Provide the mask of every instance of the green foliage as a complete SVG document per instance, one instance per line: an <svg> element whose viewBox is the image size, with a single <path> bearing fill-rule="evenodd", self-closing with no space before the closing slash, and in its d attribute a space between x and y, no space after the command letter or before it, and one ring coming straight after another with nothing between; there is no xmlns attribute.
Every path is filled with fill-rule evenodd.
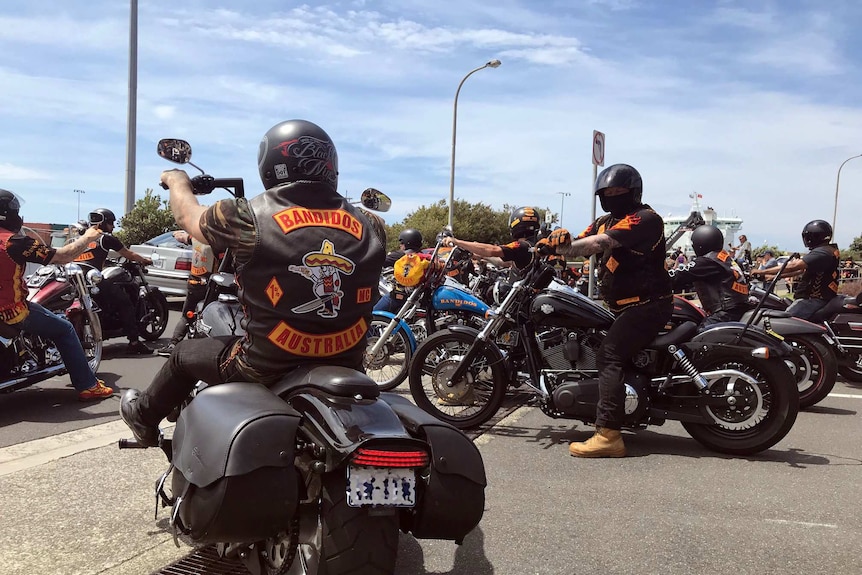
<svg viewBox="0 0 862 575"><path fill-rule="evenodd" d="M753 248L752 258L757 258L762 256L765 251L769 250L773 252L774 257L778 257L782 255L785 255L785 251L781 250L778 246L770 245L763 245L761 246L757 246Z"/></svg>
<svg viewBox="0 0 862 575"><path fill-rule="evenodd" d="M117 230L115 235L127 246L141 243L167 231L178 229L166 200L162 200L158 194L154 194L152 189L146 188L144 197L137 200L132 210L118 221L118 225L121 229Z"/></svg>
<svg viewBox="0 0 862 575"><path fill-rule="evenodd" d="M862 236L854 238L850 245L848 249L842 251L842 258L845 259L848 257L852 257L854 259L862 259ZM852 252L852 255L850 254L845 255L844 252Z"/></svg>
<svg viewBox="0 0 862 575"><path fill-rule="evenodd" d="M473 203L456 199L454 203L453 218L453 230L456 237L472 241L493 244L505 244L511 241L508 225L509 214L516 206L505 205L499 211L484 203ZM404 228L413 228L419 230L423 237L425 247L433 247L437 235L448 224L448 204L446 200L441 200L428 206L421 206L411 213L401 222L387 226L387 249L391 251L398 248L398 236ZM538 209L541 218L547 210Z"/></svg>

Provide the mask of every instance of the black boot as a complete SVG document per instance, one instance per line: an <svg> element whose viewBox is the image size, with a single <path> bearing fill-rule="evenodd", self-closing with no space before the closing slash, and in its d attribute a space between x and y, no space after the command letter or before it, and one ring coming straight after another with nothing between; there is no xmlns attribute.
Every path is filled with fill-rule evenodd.
<svg viewBox="0 0 862 575"><path fill-rule="evenodd" d="M158 446L161 433L158 427L147 425L143 420L140 411L140 391L133 389L128 389L123 395L121 399L120 414L123 420L131 430L136 440L142 445L149 447L154 447Z"/></svg>

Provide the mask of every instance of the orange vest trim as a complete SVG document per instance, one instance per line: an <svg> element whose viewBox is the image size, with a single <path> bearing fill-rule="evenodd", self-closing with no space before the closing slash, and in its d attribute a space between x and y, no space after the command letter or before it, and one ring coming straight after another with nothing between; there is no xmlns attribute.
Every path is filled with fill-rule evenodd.
<svg viewBox="0 0 862 575"><path fill-rule="evenodd" d="M326 334L309 334L293 328L283 321L278 324L267 337L274 345L291 354L304 357L326 357L338 354L360 343L364 344L367 327L366 320L362 318L346 329L339 332Z"/></svg>
<svg viewBox="0 0 862 575"><path fill-rule="evenodd" d="M333 210L319 210L296 207L291 207L274 214L273 218L284 234L287 234L298 229L311 226L320 227L325 227L344 231L352 235L357 239L361 239L363 232L363 224L347 211L339 209Z"/></svg>

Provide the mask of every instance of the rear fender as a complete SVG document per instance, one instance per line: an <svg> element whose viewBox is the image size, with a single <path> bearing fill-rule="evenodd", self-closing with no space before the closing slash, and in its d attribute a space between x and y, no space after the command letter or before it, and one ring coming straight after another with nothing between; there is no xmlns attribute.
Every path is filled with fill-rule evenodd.
<svg viewBox="0 0 862 575"><path fill-rule="evenodd" d="M402 319L401 319L393 332L402 331L405 335L411 347L411 351L415 351L418 345L414 335L408 324ZM378 319L384 321L389 322L396 317L393 313L386 311L373 311L373 319Z"/></svg>
<svg viewBox="0 0 862 575"><path fill-rule="evenodd" d="M826 335L826 327L822 324L816 324L800 318L794 317L767 317L757 323L757 326L767 330L771 330L782 336L801 335Z"/></svg>
<svg viewBox="0 0 862 575"><path fill-rule="evenodd" d="M735 322L728 322L714 325L694 336L690 342L685 344L685 348L696 348L703 344L719 344L751 348L765 347L769 348L770 357L788 357L798 354L790 345L773 335L756 326L750 326L741 337L746 324Z"/></svg>

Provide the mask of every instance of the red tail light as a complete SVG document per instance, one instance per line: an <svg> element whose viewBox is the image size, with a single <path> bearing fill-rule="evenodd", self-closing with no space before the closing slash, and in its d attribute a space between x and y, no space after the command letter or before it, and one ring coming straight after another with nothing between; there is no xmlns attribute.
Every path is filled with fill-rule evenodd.
<svg viewBox="0 0 862 575"><path fill-rule="evenodd" d="M355 465L375 467L403 468L420 467L426 467L429 463L429 455L424 451L395 451L360 448L353 454L352 463Z"/></svg>
<svg viewBox="0 0 862 575"><path fill-rule="evenodd" d="M175 263L175 270L180 270L191 271L191 260L183 259L177 259Z"/></svg>

